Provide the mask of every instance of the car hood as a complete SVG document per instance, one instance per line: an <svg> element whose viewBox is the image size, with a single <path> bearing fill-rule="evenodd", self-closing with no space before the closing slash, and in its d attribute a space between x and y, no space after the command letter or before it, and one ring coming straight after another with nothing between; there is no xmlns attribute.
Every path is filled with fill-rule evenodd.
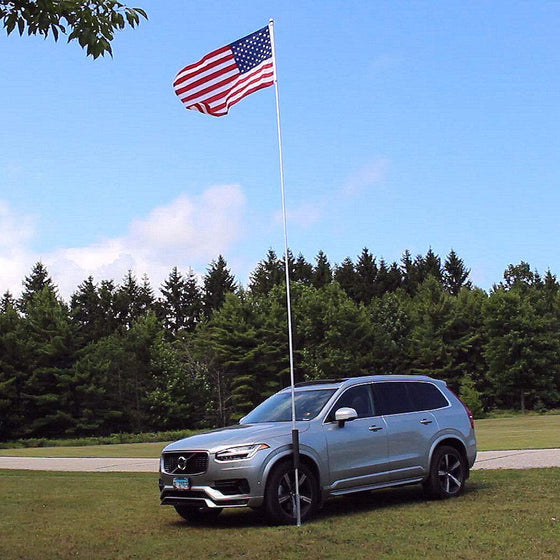
<svg viewBox="0 0 560 560"><path fill-rule="evenodd" d="M211 453L228 446L249 444L256 443L266 443L271 440L278 438L285 439L291 442L291 423L287 422L273 422L269 423L247 424L232 426L194 435L180 440L173 443L164 448L164 452L180 451L187 450L205 450ZM307 431L308 425L297 425L299 432Z"/></svg>

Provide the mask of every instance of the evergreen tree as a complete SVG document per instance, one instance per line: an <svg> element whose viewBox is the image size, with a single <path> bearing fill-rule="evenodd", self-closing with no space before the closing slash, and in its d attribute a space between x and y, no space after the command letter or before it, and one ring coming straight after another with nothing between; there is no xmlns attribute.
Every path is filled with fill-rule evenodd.
<svg viewBox="0 0 560 560"><path fill-rule="evenodd" d="M169 276L160 289L163 296L161 303L164 329L174 335L183 330L192 332L195 328L201 317L202 311L202 294L200 289L194 272L190 270L187 276L183 277L175 266Z"/></svg>
<svg viewBox="0 0 560 560"><path fill-rule="evenodd" d="M472 282L468 278L471 270L465 267L463 260L458 257L454 250L451 250L445 261L443 275L444 286L450 294L455 296L459 294L460 289L465 286L468 290L472 288Z"/></svg>
<svg viewBox="0 0 560 560"><path fill-rule="evenodd" d="M129 329L136 320L145 316L155 308L155 301L152 288L146 275L143 276L141 285L139 285L133 272L129 270L115 294L114 305L117 320L121 328Z"/></svg>
<svg viewBox="0 0 560 560"><path fill-rule="evenodd" d="M207 318L211 317L214 311L220 308L225 300L226 294L235 292L237 288L233 274L231 273L223 256L219 255L218 259L211 262L204 279L203 302L204 313Z"/></svg>
<svg viewBox="0 0 560 560"><path fill-rule="evenodd" d="M283 262L279 260L275 252L271 249L269 249L265 260L259 262L256 268L251 275L249 286L251 292L257 295L266 295L275 286L284 282L285 275L283 267Z"/></svg>
<svg viewBox="0 0 560 560"><path fill-rule="evenodd" d="M311 285L313 277L313 267L304 257L300 252L294 264L294 268L293 277L294 281L307 285Z"/></svg>
<svg viewBox="0 0 560 560"><path fill-rule="evenodd" d="M432 276L442 285L443 279L443 274L440 257L434 253L430 247L426 255L422 260L422 274L421 281L424 281L428 276Z"/></svg>
<svg viewBox="0 0 560 560"><path fill-rule="evenodd" d="M9 290L7 290L3 295L0 301L0 313L6 313L8 310L17 308L17 302Z"/></svg>
<svg viewBox="0 0 560 560"><path fill-rule="evenodd" d="M325 286L329 284L332 280L332 273L330 264L326 255L323 251L319 251L316 257L316 264L313 270L312 279L312 283L315 288L320 288Z"/></svg>
<svg viewBox="0 0 560 560"><path fill-rule="evenodd" d="M33 266L30 276L26 276L23 282L23 290L18 302L19 309L26 314L28 305L36 294L41 293L45 289L50 290L56 297L57 290L45 266L39 261Z"/></svg>
<svg viewBox="0 0 560 560"><path fill-rule="evenodd" d="M380 297L386 293L395 291L401 286L401 274L397 264L393 263L389 268L382 257L379 264L375 282L375 287L374 292L376 297Z"/></svg>
<svg viewBox="0 0 560 560"><path fill-rule="evenodd" d="M21 325L22 321L15 308L15 301L6 293L3 299L0 314L0 441L6 441L21 436L25 427L26 411L22 392L23 384L27 370L27 356L21 334Z"/></svg>
<svg viewBox="0 0 560 560"><path fill-rule="evenodd" d="M375 257L371 254L367 248L364 248L355 266L356 276L356 281L355 296L357 301L361 303L368 304L376 294L376 282L378 270Z"/></svg>
<svg viewBox="0 0 560 560"><path fill-rule="evenodd" d="M102 283L102 287L98 288L91 276L79 285L77 291L72 295L70 304L72 319L77 329L78 345L83 346L111 334L117 326L113 310L113 296L114 288L111 282Z"/></svg>
<svg viewBox="0 0 560 560"><path fill-rule="evenodd" d="M356 274L353 262L349 257L346 257L339 266L335 267L334 278L349 297L356 300Z"/></svg>
<svg viewBox="0 0 560 560"><path fill-rule="evenodd" d="M74 427L72 411L75 402L70 374L75 350L75 334L73 330L67 306L57 298L53 288L48 284L42 290L34 294L26 303L26 315L22 325L22 334L25 344L28 371L25 377L23 391L25 398L25 406L28 423L28 435L36 437L47 436L53 437L71 433Z"/></svg>

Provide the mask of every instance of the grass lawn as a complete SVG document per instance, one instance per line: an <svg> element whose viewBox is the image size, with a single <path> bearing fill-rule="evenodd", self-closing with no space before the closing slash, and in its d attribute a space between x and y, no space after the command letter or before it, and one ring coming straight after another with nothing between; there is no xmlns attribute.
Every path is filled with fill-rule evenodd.
<svg viewBox="0 0 560 560"><path fill-rule="evenodd" d="M546 448L560 447L560 415L529 415L513 417L477 420L475 424L479 451L513 449ZM0 456L32 456L55 457L158 457L166 442L151 443L97 445L74 447L50 447L7 449L0 449Z"/></svg>
<svg viewBox="0 0 560 560"><path fill-rule="evenodd" d="M475 425L479 450L534 449L560 447L560 415L527 415L507 418L500 418L476 420Z"/></svg>
<svg viewBox="0 0 560 560"><path fill-rule="evenodd" d="M213 525L191 526L178 517L172 507L159 507L156 476L148 474L98 473L60 473L9 471L0 472L0 558L7 560L18 558L200 558L289 559L293 558L416 559L450 558L467 560L524 558L557 560L560 548L560 469L538 469L523 471L479 471L472 474L463 497L447 501L425 501L420 486L381 491L352 498L338 498L328 503L316 518L300 527L269 527L252 511L235 510L223 513Z"/></svg>

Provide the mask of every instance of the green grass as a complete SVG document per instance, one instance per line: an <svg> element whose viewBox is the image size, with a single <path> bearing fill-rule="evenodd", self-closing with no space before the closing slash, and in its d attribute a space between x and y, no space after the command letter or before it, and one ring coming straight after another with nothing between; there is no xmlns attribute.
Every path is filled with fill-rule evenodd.
<svg viewBox="0 0 560 560"><path fill-rule="evenodd" d="M168 443L164 442L156 443L115 444L107 445L97 445L73 447L48 447L30 448L0 449L0 456L45 457L148 457L159 457L163 448Z"/></svg>
<svg viewBox="0 0 560 560"><path fill-rule="evenodd" d="M252 511L234 510L223 513L214 524L194 527L181 520L171 507L159 507L156 476L148 474L96 473L59 473L8 471L0 472L0 558L7 560L19 558L139 558L196 558L291 559L310 558L333 559L418 559L449 558L467 560L487 560L525 557L534 560L557 560L560 547L560 469L537 469L524 471L480 471L473 473L463 497L447 501L425 501L419 486L382 491L351 498L339 498L329 502L316 518L300 527L269 527Z"/></svg>
<svg viewBox="0 0 560 560"><path fill-rule="evenodd" d="M528 415L508 418L499 418L476 420L475 426L479 450L533 449L560 447L560 415Z"/></svg>

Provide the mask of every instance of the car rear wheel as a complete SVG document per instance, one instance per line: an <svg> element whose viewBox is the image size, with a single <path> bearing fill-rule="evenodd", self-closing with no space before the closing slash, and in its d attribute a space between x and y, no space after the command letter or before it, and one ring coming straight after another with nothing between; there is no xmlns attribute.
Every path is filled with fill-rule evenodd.
<svg viewBox="0 0 560 560"><path fill-rule="evenodd" d="M268 479L265 496L265 509L267 517L273 522L281 524L290 524L296 522L296 493L295 472L291 461L284 461L274 468ZM317 481L312 471L305 464L300 464L298 471L300 502L300 513L302 522L311 516L317 508L319 496Z"/></svg>
<svg viewBox="0 0 560 560"><path fill-rule="evenodd" d="M175 505L175 509L180 516L184 519L192 523L206 523L214 521L218 517L222 510L221 508L209 508L205 506L189 506Z"/></svg>
<svg viewBox="0 0 560 560"><path fill-rule="evenodd" d="M439 499L444 499L458 496L462 493L464 489L467 472L465 461L463 457L459 451L453 447L447 446L441 446L436 449L433 455L428 479L424 484L424 488L431 497Z"/></svg>

